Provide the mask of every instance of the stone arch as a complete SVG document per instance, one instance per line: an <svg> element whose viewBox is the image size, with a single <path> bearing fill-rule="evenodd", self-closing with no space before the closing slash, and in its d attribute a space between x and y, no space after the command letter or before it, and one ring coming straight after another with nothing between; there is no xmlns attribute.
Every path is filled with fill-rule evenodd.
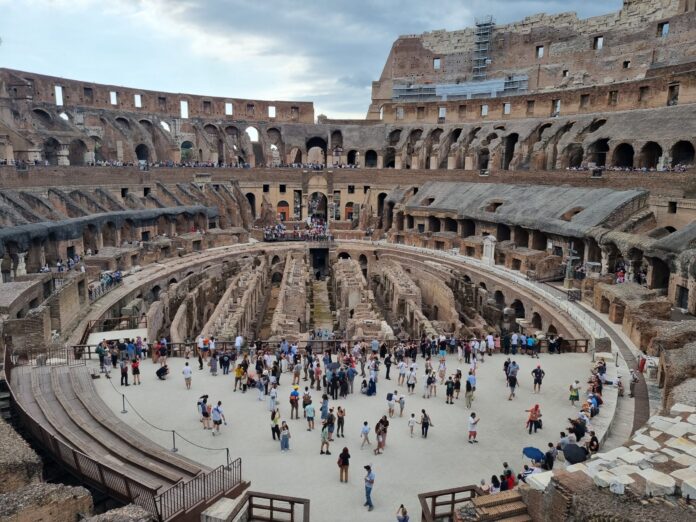
<svg viewBox="0 0 696 522"><path fill-rule="evenodd" d="M209 123L204 126L203 129L208 135L216 137L218 136L219 132L218 128L214 125Z"/></svg>
<svg viewBox="0 0 696 522"><path fill-rule="evenodd" d="M503 155L501 161L501 166L503 170L509 170L510 164L513 158L516 145L519 139L519 134L513 133L504 138L504 146Z"/></svg>
<svg viewBox="0 0 696 522"><path fill-rule="evenodd" d="M523 319L524 318L526 313L524 305L521 300L517 299L515 299L510 306L514 311L515 313L515 317L519 319Z"/></svg>
<svg viewBox="0 0 696 522"><path fill-rule="evenodd" d="M658 143L651 141L645 144L641 149L640 153L639 166L648 169L656 169L663 154L663 149Z"/></svg>
<svg viewBox="0 0 696 522"><path fill-rule="evenodd" d="M327 196L322 192L316 191L311 193L308 199L308 211L310 216L314 216L323 219L327 218L328 203Z"/></svg>
<svg viewBox="0 0 696 522"><path fill-rule="evenodd" d="M94 161L106 161L107 159L103 145L102 141L99 137L95 136L89 136L92 143Z"/></svg>
<svg viewBox="0 0 696 522"><path fill-rule="evenodd" d="M385 150L384 161L384 168L395 168L396 160L396 149L393 147L389 147Z"/></svg>
<svg viewBox="0 0 696 522"><path fill-rule="evenodd" d="M53 124L53 119L49 112L39 108L32 109L32 114L43 126L47 127L51 127Z"/></svg>
<svg viewBox="0 0 696 522"><path fill-rule="evenodd" d="M290 151L288 161L291 164L301 164L302 162L302 150L298 147L293 147Z"/></svg>
<svg viewBox="0 0 696 522"><path fill-rule="evenodd" d="M325 139L318 136L310 137L306 142L307 158L307 162L325 165L327 160L327 143Z"/></svg>
<svg viewBox="0 0 696 522"><path fill-rule="evenodd" d="M76 139L71 141L68 148L69 149L68 156L69 161L70 165L84 165L86 162L86 156L88 152L88 147L81 139Z"/></svg>
<svg viewBox="0 0 696 522"><path fill-rule="evenodd" d="M496 290L494 294L494 299L497 307L501 309L501 310L505 308L505 297L502 291L500 290Z"/></svg>
<svg viewBox="0 0 696 522"><path fill-rule="evenodd" d="M338 254L338 259L351 259L351 255L347 252L343 251Z"/></svg>
<svg viewBox="0 0 696 522"><path fill-rule="evenodd" d="M496 236L497 242L507 241L511 239L511 230L509 226L500 222L497 226Z"/></svg>
<svg viewBox="0 0 696 522"><path fill-rule="evenodd" d="M565 165L561 165L568 168L580 168L582 165L584 154L584 149L580 143L570 143L565 149L563 153Z"/></svg>
<svg viewBox="0 0 696 522"><path fill-rule="evenodd" d="M627 143L621 143L614 149L612 162L615 167L624 168L633 168L634 162L634 150L633 146Z"/></svg>
<svg viewBox="0 0 696 522"><path fill-rule="evenodd" d="M531 321L531 327L539 331L543 330L542 329L542 319L539 313L535 312L532 314Z"/></svg>
<svg viewBox="0 0 696 522"><path fill-rule="evenodd" d="M232 125L229 125L224 128L225 135L230 138L236 141L239 137L239 130L236 126Z"/></svg>
<svg viewBox="0 0 696 522"><path fill-rule="evenodd" d="M181 161L185 162L194 160L194 151L193 144L190 140L186 140L181 143L180 149L180 153Z"/></svg>
<svg viewBox="0 0 696 522"><path fill-rule="evenodd" d="M691 142L683 140L674 144L671 150L672 162L672 167L679 165L692 165L694 162L695 153L694 146Z"/></svg>
<svg viewBox="0 0 696 522"><path fill-rule="evenodd" d="M487 290L487 286L485 282L481 281L480 283L479 281L479 288L484 289L482 290Z"/></svg>
<svg viewBox="0 0 696 522"><path fill-rule="evenodd" d="M90 223L83 227L82 234L83 248L85 252L89 251L94 255L98 250L98 244L97 239L98 233L97 229L95 225Z"/></svg>
<svg viewBox="0 0 696 522"><path fill-rule="evenodd" d="M357 151L355 150L350 150L347 155L347 164L353 166L357 165Z"/></svg>
<svg viewBox="0 0 696 522"><path fill-rule="evenodd" d="M352 220L353 218L354 206L353 202L346 202L344 209L344 219L348 221Z"/></svg>
<svg viewBox="0 0 696 522"><path fill-rule="evenodd" d="M282 200L277 203L277 218L281 221L287 221L290 216L290 207L287 201Z"/></svg>
<svg viewBox="0 0 696 522"><path fill-rule="evenodd" d="M48 164L53 166L58 165L58 159L61 146L57 139L50 137L44 142L43 147L43 155L44 159Z"/></svg>
<svg viewBox="0 0 696 522"><path fill-rule="evenodd" d="M116 124L122 128L122 130L129 131L131 126L129 120L126 118L121 116L116 118L115 119Z"/></svg>
<svg viewBox="0 0 696 522"><path fill-rule="evenodd" d="M429 231L434 233L441 232L441 224L440 219L434 216L429 216L428 219L428 229Z"/></svg>
<svg viewBox="0 0 696 522"><path fill-rule="evenodd" d="M382 217L384 213L384 203L386 199L387 195L388 194L383 192L378 194L377 203L377 213L378 217Z"/></svg>
<svg viewBox="0 0 696 522"><path fill-rule="evenodd" d="M138 161L145 162L150 162L150 154L149 147L146 145L141 143L136 146L135 151L136 157Z"/></svg>
<svg viewBox="0 0 696 522"><path fill-rule="evenodd" d="M343 148L343 135L341 130L334 130L331 134L331 146L332 150L341 149Z"/></svg>
<svg viewBox="0 0 696 522"><path fill-rule="evenodd" d="M101 228L102 242L103 246L108 247L114 247L118 246L117 229L114 223L108 220Z"/></svg>
<svg viewBox="0 0 696 522"><path fill-rule="evenodd" d="M589 146L588 151L588 161L595 163L597 166L602 167L606 166L607 158L607 154L609 151L609 141L606 137L595 141Z"/></svg>
<svg viewBox="0 0 696 522"><path fill-rule="evenodd" d="M271 265L274 265L280 262L281 260L281 259L278 255L274 255L271 262Z"/></svg>
<svg viewBox="0 0 696 522"><path fill-rule="evenodd" d="M396 146L398 143L400 139L402 131L401 129L395 129L390 132L388 136L388 144L391 146Z"/></svg>
<svg viewBox="0 0 696 522"><path fill-rule="evenodd" d="M368 168L373 168L377 167L378 160L378 156L376 151L375 151L371 149L365 152L365 167Z"/></svg>
<svg viewBox="0 0 696 522"><path fill-rule="evenodd" d="M254 194L250 192L245 195L245 196L250 206L252 216L255 220L256 216L256 199L255 194Z"/></svg>
<svg viewBox="0 0 696 522"><path fill-rule="evenodd" d="M555 335L554 336L558 334L557 328L553 324L549 324L549 325L547 328L547 334L551 335Z"/></svg>

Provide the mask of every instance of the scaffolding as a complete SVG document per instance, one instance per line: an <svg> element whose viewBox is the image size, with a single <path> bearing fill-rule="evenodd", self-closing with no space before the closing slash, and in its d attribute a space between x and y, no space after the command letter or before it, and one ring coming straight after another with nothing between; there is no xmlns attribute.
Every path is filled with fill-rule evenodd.
<svg viewBox="0 0 696 522"><path fill-rule="evenodd" d="M492 37L495 24L493 17L489 15L482 18L477 18L475 25L475 39L473 63L473 80L487 80L487 66L491 63L490 52Z"/></svg>

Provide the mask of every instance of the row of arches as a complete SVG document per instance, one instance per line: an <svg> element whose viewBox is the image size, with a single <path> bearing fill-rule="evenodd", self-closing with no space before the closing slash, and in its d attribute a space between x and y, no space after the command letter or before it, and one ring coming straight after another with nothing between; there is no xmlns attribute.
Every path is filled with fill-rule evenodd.
<svg viewBox="0 0 696 522"><path fill-rule="evenodd" d="M628 143L621 143L616 146L609 158L610 148L609 139L603 138L592 143L588 148L586 158L582 145L578 143L569 144L564 151L566 166L570 168L580 168L585 160L595 164L599 167L634 168L657 169L664 153L662 146L656 142L650 141L644 144L636 155L634 147ZM693 165L696 155L696 151L694 146L690 141L680 140L669 149L671 158L670 166L675 167L679 165Z"/></svg>

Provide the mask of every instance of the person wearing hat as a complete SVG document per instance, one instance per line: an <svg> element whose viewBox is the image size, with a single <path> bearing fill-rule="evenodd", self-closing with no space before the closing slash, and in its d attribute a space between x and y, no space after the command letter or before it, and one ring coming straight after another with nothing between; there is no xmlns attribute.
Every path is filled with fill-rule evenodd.
<svg viewBox="0 0 696 522"><path fill-rule="evenodd" d="M366 471L366 475L364 480L365 484L365 492L366 500L364 506L368 506L368 511L372 511L374 507L371 499L371 495L375 479L375 474L372 470L372 466L369 464L363 467Z"/></svg>
<svg viewBox="0 0 696 522"><path fill-rule="evenodd" d="M289 397L291 409L291 419L295 418L299 419L299 402L300 398L299 387L298 385L293 385L293 388L291 392Z"/></svg>

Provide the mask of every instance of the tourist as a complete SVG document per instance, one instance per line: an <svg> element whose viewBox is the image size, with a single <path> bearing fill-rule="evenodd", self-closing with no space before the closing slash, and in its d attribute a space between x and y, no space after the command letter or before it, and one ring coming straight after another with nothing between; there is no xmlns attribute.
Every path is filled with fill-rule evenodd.
<svg viewBox="0 0 696 522"><path fill-rule="evenodd" d="M325 420L322 424L321 435L321 443L320 454L325 454L330 455L329 446L330 448L330 442L327 422Z"/></svg>
<svg viewBox="0 0 696 522"><path fill-rule="evenodd" d="M135 385L139 385L141 384L140 379L140 368L139 370L140 360L137 358L133 358L131 364L131 369L133 377L133 384Z"/></svg>
<svg viewBox="0 0 696 522"><path fill-rule="evenodd" d="M334 409L330 408L326 419L326 423L328 428L329 436L329 441L334 441L333 437L335 429L336 418L334 414Z"/></svg>
<svg viewBox="0 0 696 522"><path fill-rule="evenodd" d="M421 426L422 438L427 438L429 428L432 424L430 416L426 413L425 409L421 409L421 418L420 422Z"/></svg>
<svg viewBox="0 0 696 522"><path fill-rule="evenodd" d="M510 392L509 395L508 400L511 401L515 396L515 391L517 384L517 378L515 374L508 374L507 381L508 387Z"/></svg>
<svg viewBox="0 0 696 522"><path fill-rule="evenodd" d="M128 369L129 365L127 359L122 359L119 364L120 369L121 373L121 383L120 381L121 386L129 386L128 379Z"/></svg>
<svg viewBox="0 0 696 522"><path fill-rule="evenodd" d="M306 419L307 415L307 412L306 407L310 404L312 403L312 399L311 394L309 390L309 387L305 387L304 392L302 397L303 415Z"/></svg>
<svg viewBox="0 0 696 522"><path fill-rule="evenodd" d="M367 465L363 467L366 471L366 475L364 480L365 486L365 491L366 501L364 505L368 507L368 511L372 511L374 509L371 497L372 490L374 485L375 478L375 474L372 470L371 465Z"/></svg>
<svg viewBox="0 0 696 522"><path fill-rule="evenodd" d="M406 378L407 368L407 364L404 360L400 360L397 365L398 373L398 379L397 383L399 386L403 386Z"/></svg>
<svg viewBox="0 0 696 522"><path fill-rule="evenodd" d="M276 435L280 441L280 416L279 409L275 409L275 410L271 412L270 421L271 419L271 428L273 440L276 440Z"/></svg>
<svg viewBox="0 0 696 522"><path fill-rule="evenodd" d="M361 429L361 437L362 441L361 444L361 448L362 450L365 444L370 445L371 445L369 438L370 429L367 421L364 421L363 425Z"/></svg>
<svg viewBox="0 0 696 522"><path fill-rule="evenodd" d="M594 454L598 452L599 450L599 441L594 431L590 431L590 439L588 442L586 447L590 454Z"/></svg>
<svg viewBox="0 0 696 522"><path fill-rule="evenodd" d="M508 489L508 482L507 477L503 474L501 474L499 480L500 488L500 492L507 491Z"/></svg>
<svg viewBox="0 0 696 522"><path fill-rule="evenodd" d="M451 375L449 377L446 383L446 404L455 404L453 403L454 391L454 382Z"/></svg>
<svg viewBox="0 0 696 522"><path fill-rule="evenodd" d="M417 382L416 371L415 369L411 369L409 372L406 380L407 384L407 390L409 395L413 395L414 393L415 386Z"/></svg>
<svg viewBox="0 0 696 522"><path fill-rule="evenodd" d="M291 411L291 420L295 418L299 419L299 399L300 401L299 387L298 385L294 385L290 394L289 399Z"/></svg>
<svg viewBox="0 0 696 522"><path fill-rule="evenodd" d="M234 387L233 391L236 392L238 387L241 389L241 382L242 376L244 373L244 371L241 364L237 364L234 371L234 375L235 379L234 383Z"/></svg>
<svg viewBox="0 0 696 522"><path fill-rule="evenodd" d="M557 451L552 442L548 442L548 449L544 455L544 458L542 466L543 470L552 471L557 455Z"/></svg>
<svg viewBox="0 0 696 522"><path fill-rule="evenodd" d="M377 447L372 452L376 455L383 453L385 441L385 436L386 428L380 420L376 423L375 430L377 442Z"/></svg>
<svg viewBox="0 0 696 522"><path fill-rule="evenodd" d="M471 444L478 443L477 436L477 425L481 418L477 418L475 413L472 412L468 420L468 442Z"/></svg>
<svg viewBox="0 0 696 522"><path fill-rule="evenodd" d="M540 365L537 366L531 373L533 377L533 393L539 393L541 388L543 378L545 377L545 372L542 370Z"/></svg>
<svg viewBox="0 0 696 522"><path fill-rule="evenodd" d="M285 452L290 450L289 441L291 436L290 433L289 428L286 422L282 420L282 424L280 430L280 440L281 452Z"/></svg>
<svg viewBox="0 0 696 522"><path fill-rule="evenodd" d="M204 424L204 411L206 411L207 400L209 396L207 395L201 395L197 401L197 410L199 414L200 418L199 421Z"/></svg>
<svg viewBox="0 0 696 522"><path fill-rule="evenodd" d="M399 397L398 401L400 409L399 417L403 417L403 413L405 408L405 397L402 393Z"/></svg>
<svg viewBox="0 0 696 522"><path fill-rule="evenodd" d="M490 494L494 494L500 492L501 490L501 483L499 479L496 475L492 475L491 480L490 488L489 490Z"/></svg>
<svg viewBox="0 0 696 522"><path fill-rule="evenodd" d="M338 458L339 474L339 478L340 482L348 482L349 461L351 457L348 448L344 447L341 453Z"/></svg>
<svg viewBox="0 0 696 522"><path fill-rule="evenodd" d="M474 397L474 393L476 389L476 377L470 371L465 385L465 405L467 409L471 408Z"/></svg>
<svg viewBox="0 0 696 522"><path fill-rule="evenodd" d="M412 437L413 439L414 429L415 425L418 423L415 417L415 413L412 413L410 418L408 420L408 425L411 439Z"/></svg>
<svg viewBox="0 0 696 522"><path fill-rule="evenodd" d="M387 401L388 415L391 419L394 415L397 393L396 389L393 393L389 392L386 397Z"/></svg>
<svg viewBox="0 0 696 522"><path fill-rule="evenodd" d="M212 407L207 401L208 396L206 395L204 400L202 404L202 408L201 412L203 420L203 429L213 430L210 424L210 419L211 415Z"/></svg>
<svg viewBox="0 0 696 522"><path fill-rule="evenodd" d="M336 437L340 437L344 438L344 427L346 412L346 410L340 406L339 406L337 410L336 419L337 424L336 433Z"/></svg>
<svg viewBox="0 0 696 522"><path fill-rule="evenodd" d="M576 379L569 387L569 399L571 402L571 404L574 408L576 400L577 401L579 401L579 396L580 384L579 380Z"/></svg>
<svg viewBox="0 0 696 522"><path fill-rule="evenodd" d="M157 376L159 380L166 380L166 378L170 371L168 365L165 365L156 370L156 376Z"/></svg>
<svg viewBox="0 0 696 522"><path fill-rule="evenodd" d="M524 411L529 413L528 419L526 425L528 428L528 433L531 434L533 428L535 434L540 427L541 429L541 419L542 415L540 409L539 404L535 404L532 408Z"/></svg>
<svg viewBox="0 0 696 522"><path fill-rule="evenodd" d="M269 411L275 411L277 407L277 397L278 395L277 384L273 384L270 390L269 391Z"/></svg>
<svg viewBox="0 0 696 522"><path fill-rule="evenodd" d="M100 373L104 373L105 371L105 356L106 352L105 345L106 340L103 340L97 347L95 351L95 352L98 356L100 368Z"/></svg>
<svg viewBox="0 0 696 522"><path fill-rule="evenodd" d="M184 378L187 391L191 389L192 374L192 370L188 362L185 362L185 365L182 371Z"/></svg>
<svg viewBox="0 0 696 522"><path fill-rule="evenodd" d="M406 509L402 503L396 513L396 517L397 517L396 521L399 522L409 522L410 518Z"/></svg>
<svg viewBox="0 0 696 522"><path fill-rule="evenodd" d="M213 436L220 433L220 425L224 422L225 425L227 425L223 410L221 401L218 401L217 405L212 409L212 418L214 426Z"/></svg>
<svg viewBox="0 0 696 522"><path fill-rule="evenodd" d="M311 401L304 407L305 414L307 419L308 426L307 431L312 431L315 427L314 421L315 415L315 410L314 406Z"/></svg>

